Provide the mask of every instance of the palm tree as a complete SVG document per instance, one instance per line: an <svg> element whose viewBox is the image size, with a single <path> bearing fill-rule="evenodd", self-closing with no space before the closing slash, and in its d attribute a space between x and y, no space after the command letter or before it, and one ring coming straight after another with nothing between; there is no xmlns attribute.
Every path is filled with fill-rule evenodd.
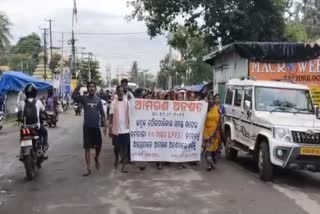
<svg viewBox="0 0 320 214"><path fill-rule="evenodd" d="M7 16L4 14L0 12L0 50L1 52L4 51L5 47L10 44L9 38L11 37L9 25L10 26L11 24Z"/></svg>

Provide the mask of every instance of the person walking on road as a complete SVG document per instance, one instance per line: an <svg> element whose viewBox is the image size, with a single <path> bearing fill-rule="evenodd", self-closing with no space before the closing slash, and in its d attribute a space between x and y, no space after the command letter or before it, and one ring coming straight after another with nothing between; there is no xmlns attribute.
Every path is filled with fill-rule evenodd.
<svg viewBox="0 0 320 214"><path fill-rule="evenodd" d="M119 154L120 154L122 162L121 172L128 173L125 169L126 164L129 160L128 159L128 155L130 144L130 140L129 117L129 106L128 99L124 99L124 94L125 94L123 86L118 86L116 90L117 95L117 99L112 102L110 110L109 129L109 135L113 140L115 157L115 161L114 166L116 170L119 160Z"/></svg>
<svg viewBox="0 0 320 214"><path fill-rule="evenodd" d="M208 110L203 133L203 150L206 162L207 162L207 171L212 171L210 170L215 169L216 163L216 154L219 148L219 145L221 137L221 117L219 109L219 106L215 104L215 99L218 95L212 96L214 95L210 94L208 96Z"/></svg>
<svg viewBox="0 0 320 214"><path fill-rule="evenodd" d="M105 115L101 100L96 94L96 90L97 88L95 82L88 82L87 84L88 96L83 96L79 95L79 90L80 92L81 84L73 91L72 98L75 102L82 104L84 111L83 137L84 142L83 146L85 150L85 159L87 167L87 172L82 176L89 176L91 173L90 163L91 159L90 150L94 148L96 152L94 160L95 160L95 165L96 169L100 169L99 157L101 150L102 142L102 138L100 128L100 116L103 122L102 126L104 127L104 133L106 136Z"/></svg>

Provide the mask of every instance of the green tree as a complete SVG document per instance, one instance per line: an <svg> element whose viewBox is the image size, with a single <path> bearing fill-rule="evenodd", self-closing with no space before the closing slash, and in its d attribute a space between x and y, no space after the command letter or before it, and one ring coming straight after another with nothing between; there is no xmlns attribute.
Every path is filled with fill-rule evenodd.
<svg viewBox="0 0 320 214"><path fill-rule="evenodd" d="M157 83L160 88L166 89L171 88L171 85L168 85L168 81L170 76L171 76L173 86L177 86L182 84L183 78L183 76L181 76L186 70L185 66L180 62L182 61L172 60L170 62L170 56L166 54L165 58L160 61L160 70L158 73Z"/></svg>
<svg viewBox="0 0 320 214"><path fill-rule="evenodd" d="M119 84L119 80L116 78L111 80L111 85L114 86L118 86Z"/></svg>
<svg viewBox="0 0 320 214"><path fill-rule="evenodd" d="M138 62L136 61L134 61L131 68L131 76L130 80L135 83L138 84Z"/></svg>
<svg viewBox="0 0 320 214"><path fill-rule="evenodd" d="M305 26L306 34L307 32L308 39L314 40L319 39L320 35L320 0L303 0L304 4L302 8L303 16L302 22Z"/></svg>
<svg viewBox="0 0 320 214"><path fill-rule="evenodd" d="M294 21L288 21L286 25L285 33L286 37L289 42L306 42L308 41L308 37L307 33L305 29L305 27L302 23Z"/></svg>
<svg viewBox="0 0 320 214"><path fill-rule="evenodd" d="M129 4L134 8L128 19L136 19L145 21L150 36L152 37L161 34L165 31L169 31L173 32L177 30L178 24L183 18L184 26L190 29L199 29L206 37L207 42L212 45L218 44L221 39L221 44L227 44L231 42L244 40L249 41L280 41L284 39L284 35L285 23L283 15L288 6L288 0L253 0L249 1L241 0L175 0L168 0L164 1L154 0L129 0Z"/></svg>
<svg viewBox="0 0 320 214"><path fill-rule="evenodd" d="M55 53L50 61L49 66L52 72L53 72L57 69L61 62L61 56L62 55L58 54Z"/></svg>
<svg viewBox="0 0 320 214"><path fill-rule="evenodd" d="M138 72L138 83L139 87L143 87L150 88L154 85L154 80L153 82L154 76L146 71L141 71L143 72Z"/></svg>
<svg viewBox="0 0 320 214"><path fill-rule="evenodd" d="M173 34L171 38L169 39L168 44L179 51L181 55L181 60L176 66L176 70L179 76L184 76L184 83L189 84L201 83L205 80L212 80L212 70L211 66L203 62L202 58L209 53L209 49L206 45L204 37L202 36L200 32L194 30L192 31L182 26L179 26L177 31Z"/></svg>
<svg viewBox="0 0 320 214"><path fill-rule="evenodd" d="M18 42L15 46L13 46L10 52L9 59L9 65L12 69L16 69L20 70L21 66L21 64L26 64L28 68L27 70L31 75L39 62L39 54L41 51L41 40L39 36L34 33L30 35L25 37L20 38Z"/></svg>
<svg viewBox="0 0 320 214"><path fill-rule="evenodd" d="M101 85L103 82L101 76L101 74L99 70L100 69L98 61L90 61L92 62L85 61L87 62L83 62L83 65L81 71L81 77L83 82L86 83L89 81L89 71L90 69L91 76L91 80L95 82L97 85Z"/></svg>
<svg viewBox="0 0 320 214"><path fill-rule="evenodd" d="M3 52L5 49L10 43L9 38L11 37L10 30L10 26L11 24L8 17L5 14L1 13L0 14L0 52Z"/></svg>
<svg viewBox="0 0 320 214"><path fill-rule="evenodd" d="M9 61L9 65L12 70L21 71L26 73L32 75L32 67L34 67L34 63L32 58L30 55L26 54L10 54Z"/></svg>

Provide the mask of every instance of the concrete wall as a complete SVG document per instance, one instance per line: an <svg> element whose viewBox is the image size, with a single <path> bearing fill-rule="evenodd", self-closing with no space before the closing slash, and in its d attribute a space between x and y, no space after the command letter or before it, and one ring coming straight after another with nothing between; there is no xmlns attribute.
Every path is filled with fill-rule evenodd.
<svg viewBox="0 0 320 214"><path fill-rule="evenodd" d="M232 51L233 52L226 53L221 55L215 59L214 70L213 69L214 75L214 92L217 93L219 92L219 82L220 84L224 84L229 80L235 78L239 78L241 77L248 76L248 59L244 58L241 58L236 52Z"/></svg>

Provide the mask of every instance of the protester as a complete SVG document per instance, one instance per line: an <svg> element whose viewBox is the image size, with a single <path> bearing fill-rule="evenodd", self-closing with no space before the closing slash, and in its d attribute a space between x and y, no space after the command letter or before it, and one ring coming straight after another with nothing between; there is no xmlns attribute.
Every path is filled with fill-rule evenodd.
<svg viewBox="0 0 320 214"><path fill-rule="evenodd" d="M102 139L100 129L100 125L99 121L101 116L103 122L102 126L104 127L104 134L106 134L105 118L105 114L103 108L101 100L96 94L96 84L93 82L87 82L87 89L90 95L86 96L77 95L80 91L81 85L79 85L73 92L72 97L75 102L82 104L84 111L83 137L84 141L85 157L87 168L87 172L82 176L90 176L91 172L90 164L91 160L90 150L93 149L96 151L94 161L95 159L95 165L96 169L100 169L99 157L101 150L102 143Z"/></svg>
<svg viewBox="0 0 320 214"><path fill-rule="evenodd" d="M117 168L119 159L119 153L121 157L122 161L121 173L129 173L125 168L126 164L128 160L128 155L130 144L130 140L129 117L129 109L128 100L124 99L125 91L123 86L118 86L116 90L117 95L117 99L112 102L110 110L109 131L109 136L112 137L114 146L115 160L114 167Z"/></svg>
<svg viewBox="0 0 320 214"><path fill-rule="evenodd" d="M175 101L176 95L176 94L172 89L169 93L169 99L173 101L174 99Z"/></svg>
<svg viewBox="0 0 320 214"><path fill-rule="evenodd" d="M204 154L207 165L207 171L210 171L216 167L216 153L219 148L219 146L221 135L221 116L219 110L219 106L215 104L215 98L220 95L217 95L213 96L212 94L209 94L207 98L208 100L208 111L205 123L203 134L203 142L204 140L203 146Z"/></svg>
<svg viewBox="0 0 320 214"><path fill-rule="evenodd" d="M129 100L134 98L134 97L133 93L129 91L128 84L128 80L126 79L122 79L121 81L121 85L124 91L124 99L128 99Z"/></svg>
<svg viewBox="0 0 320 214"><path fill-rule="evenodd" d="M188 97L188 101L197 101L197 97L195 93L194 92L190 92Z"/></svg>
<svg viewBox="0 0 320 214"><path fill-rule="evenodd" d="M176 95L176 96L175 100L180 101L184 101L184 94L180 92L179 91ZM185 163L179 163L178 166L178 168L183 169L181 168L186 168L186 167Z"/></svg>
<svg viewBox="0 0 320 214"><path fill-rule="evenodd" d="M158 99L161 100L166 100L166 98L167 98L165 93L163 91L161 94L160 92ZM162 170L163 165L162 162L157 162L156 165L158 170Z"/></svg>

